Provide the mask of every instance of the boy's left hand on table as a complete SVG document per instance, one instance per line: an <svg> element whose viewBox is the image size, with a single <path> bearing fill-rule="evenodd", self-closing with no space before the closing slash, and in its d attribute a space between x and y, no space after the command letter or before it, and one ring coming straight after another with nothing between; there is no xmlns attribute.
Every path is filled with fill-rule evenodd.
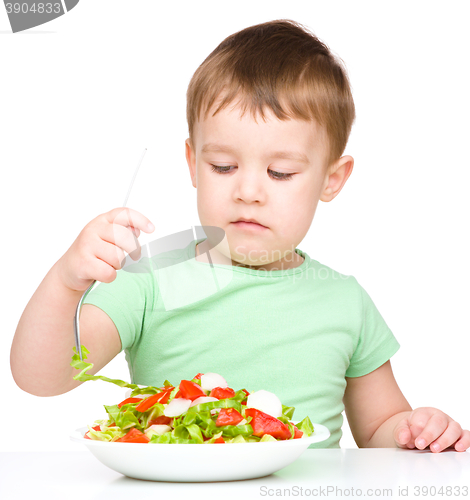
<svg viewBox="0 0 470 500"><path fill-rule="evenodd" d="M443 412L435 408L429 407L420 407L412 411L396 425L393 432L393 436L398 447L412 449L417 448L421 450L429 446L431 451L435 452L439 452L449 447L451 447L457 451L466 451L470 446L470 430L463 430L461 426L449 416Z"/></svg>

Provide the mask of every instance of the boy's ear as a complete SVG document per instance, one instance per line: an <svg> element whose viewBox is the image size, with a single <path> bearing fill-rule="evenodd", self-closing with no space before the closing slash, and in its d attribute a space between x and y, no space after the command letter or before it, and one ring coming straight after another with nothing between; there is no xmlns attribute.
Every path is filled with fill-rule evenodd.
<svg viewBox="0 0 470 500"><path fill-rule="evenodd" d="M191 140L189 137L185 142L185 154L188 165L190 172L191 179L193 187L197 188L196 183L196 157L195 152L192 146Z"/></svg>
<svg viewBox="0 0 470 500"><path fill-rule="evenodd" d="M353 170L354 160L351 156L342 156L330 169L329 174L325 176L325 183L320 199L321 201L328 202L334 199L340 192Z"/></svg>

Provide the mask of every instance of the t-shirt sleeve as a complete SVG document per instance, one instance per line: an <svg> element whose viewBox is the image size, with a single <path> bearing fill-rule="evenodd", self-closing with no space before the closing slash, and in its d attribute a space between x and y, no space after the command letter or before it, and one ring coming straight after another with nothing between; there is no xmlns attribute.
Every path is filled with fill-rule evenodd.
<svg viewBox="0 0 470 500"><path fill-rule="evenodd" d="M146 305L148 301L146 297L146 290L148 290L150 275L128 272L121 269L117 271L117 277L110 283L100 283L88 294L83 303L95 305L104 311L111 319L117 328L121 341L121 351L133 346L140 336L142 329Z"/></svg>
<svg viewBox="0 0 470 500"><path fill-rule="evenodd" d="M350 360L349 366L345 374L346 377L359 377L367 374L378 368L392 357L398 350L400 345L391 330L386 323L369 295L362 286L358 283L360 294L362 301L362 325L356 347Z"/></svg>

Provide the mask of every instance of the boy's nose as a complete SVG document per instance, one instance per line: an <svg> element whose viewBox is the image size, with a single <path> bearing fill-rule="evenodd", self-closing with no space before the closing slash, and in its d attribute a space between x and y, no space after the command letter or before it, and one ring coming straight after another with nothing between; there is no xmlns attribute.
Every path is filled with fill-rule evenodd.
<svg viewBox="0 0 470 500"><path fill-rule="evenodd" d="M235 187L235 197L247 203L259 202L263 202L266 196L264 181L260 177L262 176L254 174L245 174L247 175L240 176Z"/></svg>

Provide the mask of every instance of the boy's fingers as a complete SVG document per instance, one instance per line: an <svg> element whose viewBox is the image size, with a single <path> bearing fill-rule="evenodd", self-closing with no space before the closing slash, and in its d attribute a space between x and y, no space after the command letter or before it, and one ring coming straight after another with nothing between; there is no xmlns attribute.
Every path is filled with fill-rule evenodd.
<svg viewBox="0 0 470 500"><path fill-rule="evenodd" d="M396 427L394 433L394 438L397 445L404 447L411 439L411 433L407 419L404 419L398 423Z"/></svg>
<svg viewBox="0 0 470 500"><path fill-rule="evenodd" d="M412 444L414 449L416 442L417 438L421 435L423 431L427 426L430 419L434 413L439 412L436 409L427 407L421 407L412 411L412 412L409 416L409 422L411 434Z"/></svg>
<svg viewBox="0 0 470 500"><path fill-rule="evenodd" d="M137 228L131 226L129 229L137 236L135 237L139 237L140 235L140 230Z"/></svg>
<svg viewBox="0 0 470 500"><path fill-rule="evenodd" d="M99 233L102 240L111 243L126 252L135 260L134 256L140 256L140 244L134 232L130 229L118 224L111 224L113 225L106 224Z"/></svg>
<svg viewBox="0 0 470 500"><path fill-rule="evenodd" d="M103 244L99 246L96 252L95 256L116 270L122 269L122 263L124 262L125 256L123 250L113 244L107 242L103 242ZM100 279L97 281L101 281Z"/></svg>
<svg viewBox="0 0 470 500"><path fill-rule="evenodd" d="M155 229L154 226L149 219L139 212L129 208L125 207L119 207L121 208L116 208L104 214L107 221L113 224L117 224L121 225L125 227L133 227L141 230L147 233L151 233Z"/></svg>
<svg viewBox="0 0 470 500"><path fill-rule="evenodd" d="M445 432L449 425L452 420L447 415L440 411L436 411L429 419L423 429L415 439L415 446L419 449L423 449L430 445L434 441Z"/></svg>
<svg viewBox="0 0 470 500"><path fill-rule="evenodd" d="M431 451L435 452L439 452L447 448L455 443L460 437L462 433L462 429L460 425L456 422L452 420L449 424L447 428L435 441L430 444Z"/></svg>
<svg viewBox="0 0 470 500"><path fill-rule="evenodd" d="M468 430L463 430L459 440L455 443L454 448L458 451L466 451L470 446L470 431Z"/></svg>
<svg viewBox="0 0 470 500"><path fill-rule="evenodd" d="M109 242L117 245L124 249L124 250L128 252L133 249L127 247L134 247L139 244L136 236L135 231L132 231L131 227L126 227L120 224L116 224L106 224L99 227L98 233L102 239ZM124 248L124 244L128 245Z"/></svg>

